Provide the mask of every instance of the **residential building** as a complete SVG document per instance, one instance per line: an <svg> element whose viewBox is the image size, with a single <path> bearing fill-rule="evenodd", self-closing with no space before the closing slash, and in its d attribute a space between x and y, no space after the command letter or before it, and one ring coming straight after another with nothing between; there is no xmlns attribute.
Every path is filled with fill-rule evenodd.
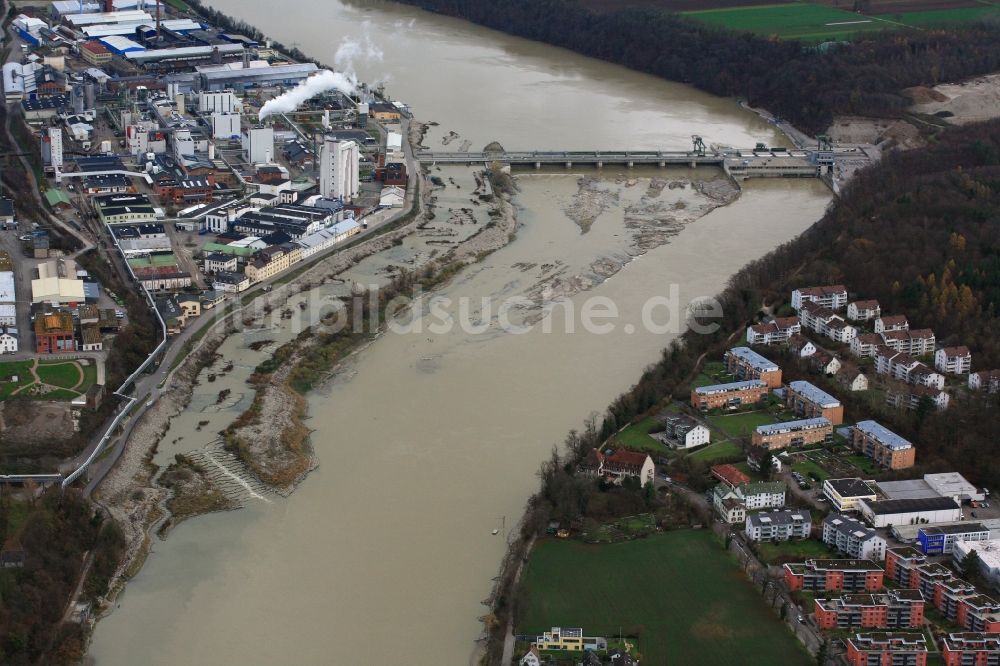
<svg viewBox="0 0 1000 666"><path fill-rule="evenodd" d="M933 353L935 348L936 340L934 333L931 329L904 330L888 331L882 334L883 343L892 349L915 356L920 356Z"/></svg>
<svg viewBox="0 0 1000 666"><path fill-rule="evenodd" d="M829 420L822 417L763 425L757 427L752 434L751 441L753 446L775 451L789 447L799 447L832 441L833 428Z"/></svg>
<svg viewBox="0 0 1000 666"><path fill-rule="evenodd" d="M536 645L532 644L528 651L523 655L519 662L519 666L541 666L540 654Z"/></svg>
<svg viewBox="0 0 1000 666"><path fill-rule="evenodd" d="M360 154L358 144L350 140L342 141L329 136L324 139L320 152L320 175L319 182L321 195L326 198L339 199L346 203L351 201L359 195L359 176Z"/></svg>
<svg viewBox="0 0 1000 666"><path fill-rule="evenodd" d="M76 351L76 344L73 317L69 312L55 312L50 314L36 316L34 323L34 329L36 344L36 353L42 354L68 352Z"/></svg>
<svg viewBox="0 0 1000 666"><path fill-rule="evenodd" d="M788 339L788 351L792 354L800 358L807 358L817 353L817 347L809 340L801 335L794 335Z"/></svg>
<svg viewBox="0 0 1000 666"><path fill-rule="evenodd" d="M858 329L847 323L840 317L836 317L829 321L824 332L828 337L836 342L843 344L849 344L858 334Z"/></svg>
<svg viewBox="0 0 1000 666"><path fill-rule="evenodd" d="M581 473L606 479L620 484L625 479L632 478L638 480L643 485L654 482L655 466L649 454L624 450L617 450L607 456L598 449L593 449L587 456L579 469Z"/></svg>
<svg viewBox="0 0 1000 666"><path fill-rule="evenodd" d="M253 283L261 282L275 276L285 270L298 261L301 256L301 250L300 246L284 245L269 247L259 251L253 260L245 268L246 277Z"/></svg>
<svg viewBox="0 0 1000 666"><path fill-rule="evenodd" d="M966 632L964 633L950 633L942 640L941 649L944 666L1000 666L1000 633Z"/></svg>
<svg viewBox="0 0 1000 666"><path fill-rule="evenodd" d="M79 350L88 352L99 351L103 350L103 338L98 325L94 324L81 325L80 345Z"/></svg>
<svg viewBox="0 0 1000 666"><path fill-rule="evenodd" d="M770 456L772 470L778 473L782 472L783 464L779 456L771 455L769 451L761 447L757 447L751 446L748 451L746 463L750 469L758 472L762 471L761 466L765 457Z"/></svg>
<svg viewBox="0 0 1000 666"><path fill-rule="evenodd" d="M535 644L539 650L586 651L607 649L607 640L602 637L584 637L582 628L567 628L553 627L551 631L544 633L536 639Z"/></svg>
<svg viewBox="0 0 1000 666"><path fill-rule="evenodd" d="M909 441L872 420L867 420L856 423L850 430L851 436L850 443L853 448L886 469L894 470L912 467L915 461L915 447Z"/></svg>
<svg viewBox="0 0 1000 666"><path fill-rule="evenodd" d="M945 410L950 403L950 395L946 392L933 387L918 385L904 386L887 390L885 398L885 403L898 409L918 410L923 404L928 403L938 410Z"/></svg>
<svg viewBox="0 0 1000 666"><path fill-rule="evenodd" d="M748 510L758 510L785 507L786 487L784 481L772 481L770 482L753 482L742 485L736 488Z"/></svg>
<svg viewBox="0 0 1000 666"><path fill-rule="evenodd" d="M858 334L857 328L847 323L844 319L831 309L813 302L806 302L800 311L801 325L805 328L844 344L849 344Z"/></svg>
<svg viewBox="0 0 1000 666"><path fill-rule="evenodd" d="M763 542L786 541L794 539L805 539L809 537L812 525L810 512L806 510L775 510L748 515L746 519L745 532L748 539L753 542Z"/></svg>
<svg viewBox="0 0 1000 666"><path fill-rule="evenodd" d="M847 316L850 321L867 321L879 318L881 314L880 306L878 300L862 300L849 303L847 307Z"/></svg>
<svg viewBox="0 0 1000 666"><path fill-rule="evenodd" d="M815 621L818 628L826 630L861 629L894 629L921 628L924 621L924 611L925 601L918 589L892 589L878 594L851 594L835 598L815 600Z"/></svg>
<svg viewBox="0 0 1000 666"><path fill-rule="evenodd" d="M845 383L849 391L853 392L864 391L868 390L870 385L867 375L861 372L857 372L848 378Z"/></svg>
<svg viewBox="0 0 1000 666"><path fill-rule="evenodd" d="M198 317L202 311L202 299L197 296L189 294L180 294L175 299L186 318Z"/></svg>
<svg viewBox="0 0 1000 666"><path fill-rule="evenodd" d="M211 252L204 257L204 271L209 274L223 271L232 272L236 271L238 264L238 260L236 254L230 255L219 252Z"/></svg>
<svg viewBox="0 0 1000 666"><path fill-rule="evenodd" d="M710 440L710 430L704 425L687 415L669 414L660 418L665 428L664 435L676 443L678 448L686 449L708 444Z"/></svg>
<svg viewBox="0 0 1000 666"><path fill-rule="evenodd" d="M724 360L725 360L727 372L733 375L736 379L744 381L753 380L762 380L770 389L781 387L781 370L778 365L750 349L749 347L735 347L726 352Z"/></svg>
<svg viewBox="0 0 1000 666"><path fill-rule="evenodd" d="M0 330L0 354L16 353L19 348L19 338L17 328L10 326L3 326Z"/></svg>
<svg viewBox="0 0 1000 666"><path fill-rule="evenodd" d="M909 324L906 315L894 315L890 316L881 316L875 320L874 329L875 333L880 334L886 333L892 331L905 330L909 330Z"/></svg>
<svg viewBox="0 0 1000 666"><path fill-rule="evenodd" d="M790 316L792 317L777 318L765 323L754 325L748 327L746 337L748 344L758 344L767 345L785 343L793 336L799 334L801 330L801 325L798 316Z"/></svg>
<svg viewBox="0 0 1000 666"><path fill-rule="evenodd" d="M993 370L991 371L982 371L969 374L968 383L968 387L972 390L981 391L985 391L992 394L1000 391L1000 370Z"/></svg>
<svg viewBox="0 0 1000 666"><path fill-rule="evenodd" d="M865 500L873 501L878 497L873 482L864 481L858 478L843 478L839 479L828 479L823 482L823 493L835 511L843 513L858 510L860 501Z"/></svg>
<svg viewBox="0 0 1000 666"><path fill-rule="evenodd" d="M898 632L894 633L876 633L858 634L846 640L846 659L848 666L926 666L928 651L924 634L919 632Z"/></svg>
<svg viewBox="0 0 1000 666"><path fill-rule="evenodd" d="M874 358L878 349L883 343L881 335L874 333L865 333L857 336L851 341L850 345L851 353L856 356L863 358Z"/></svg>
<svg viewBox="0 0 1000 666"><path fill-rule="evenodd" d="M118 224L152 222L156 220L156 212L148 196L140 194L117 193L94 197L93 201L102 222L106 224Z"/></svg>
<svg viewBox="0 0 1000 666"><path fill-rule="evenodd" d="M971 369L971 353L968 347L964 346L946 347L939 349L935 352L935 368L941 372L946 374L959 375L968 374Z"/></svg>
<svg viewBox="0 0 1000 666"><path fill-rule="evenodd" d="M923 554L932 555L949 554L953 552L954 544L959 541L967 542L986 541L990 540L990 530L980 523L974 522L945 525L930 525L922 526L918 529L917 544Z"/></svg>
<svg viewBox="0 0 1000 666"><path fill-rule="evenodd" d="M746 518L746 507L742 500L742 496L733 488L725 484L718 484L713 491L713 506L716 513L726 524L739 524L744 522Z"/></svg>
<svg viewBox="0 0 1000 666"><path fill-rule="evenodd" d="M817 351L817 352L809 358L809 366L815 372L830 376L834 375L841 369L842 365L841 361L834 355L826 351Z"/></svg>
<svg viewBox="0 0 1000 666"><path fill-rule="evenodd" d="M840 425L843 421L843 405L834 397L809 382L800 380L791 382L785 390L785 406L798 416L809 419L822 417L826 419L833 425Z"/></svg>
<svg viewBox="0 0 1000 666"><path fill-rule="evenodd" d="M736 409L744 405L757 404L766 401L769 391L768 385L764 381L756 380L743 381L698 387L693 389L691 395L691 406L706 412L711 409Z"/></svg>
<svg viewBox="0 0 1000 666"><path fill-rule="evenodd" d="M249 288L251 284L250 280L244 273L228 272L218 272L213 277L212 287L214 291L222 293L239 293Z"/></svg>
<svg viewBox="0 0 1000 666"><path fill-rule="evenodd" d="M792 563L783 565L785 583L790 591L799 591L820 592L827 591L850 592L876 592L882 590L884 571L876 562L865 560L830 559L822 560L810 559L803 563Z"/></svg>
<svg viewBox="0 0 1000 666"><path fill-rule="evenodd" d="M961 512L960 506L951 498L939 497L935 498L884 500L860 500L859 507L860 515L873 527L880 528L898 524L915 524L919 522L935 523L960 520Z"/></svg>
<svg viewBox="0 0 1000 666"><path fill-rule="evenodd" d="M822 525L822 541L827 545L852 558L879 561L885 559L886 541L872 528L865 525L855 518L847 515L831 513L824 518Z"/></svg>
<svg viewBox="0 0 1000 666"><path fill-rule="evenodd" d="M909 354L894 350L884 345L880 345L877 349L875 356L875 366L877 374L883 374L910 384L932 387L939 390L943 389L945 381L943 376L933 371L924 364Z"/></svg>
<svg viewBox="0 0 1000 666"><path fill-rule="evenodd" d="M828 285L830 286L807 287L794 290L791 295L791 305L796 310L800 310L805 302L811 302L835 310L842 308L847 304L848 297L846 289L843 285Z"/></svg>

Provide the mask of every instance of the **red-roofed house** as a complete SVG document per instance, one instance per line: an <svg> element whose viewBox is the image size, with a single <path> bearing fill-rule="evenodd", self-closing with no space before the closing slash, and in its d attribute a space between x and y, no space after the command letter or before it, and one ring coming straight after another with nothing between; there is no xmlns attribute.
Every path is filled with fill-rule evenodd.
<svg viewBox="0 0 1000 666"><path fill-rule="evenodd" d="M751 478L731 464L723 464L711 467L711 472L714 477L734 488L751 482Z"/></svg>
<svg viewBox="0 0 1000 666"><path fill-rule="evenodd" d="M935 368L941 372L948 374L961 375L969 373L971 369L971 351L965 346L958 346L954 347L947 347L940 349L935 352Z"/></svg>
<svg viewBox="0 0 1000 666"><path fill-rule="evenodd" d="M605 475L620 481L626 478L637 478L643 486L654 481L655 466L649 454L623 450L619 450L605 457L603 469Z"/></svg>

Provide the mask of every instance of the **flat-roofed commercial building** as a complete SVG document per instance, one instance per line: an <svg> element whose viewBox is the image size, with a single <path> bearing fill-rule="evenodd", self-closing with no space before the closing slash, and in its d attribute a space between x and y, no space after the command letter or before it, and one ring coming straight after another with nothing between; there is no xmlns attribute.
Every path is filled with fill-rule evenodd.
<svg viewBox="0 0 1000 666"><path fill-rule="evenodd" d="M824 495L830 502L833 509L842 513L858 510L860 500L874 500L878 497L873 484L858 478L844 478L840 479L828 479L824 481L823 490Z"/></svg>
<svg viewBox="0 0 1000 666"><path fill-rule="evenodd" d="M761 403L766 400L769 390L767 384L760 380L751 380L697 387L691 391L691 406L704 411L712 409L735 409L744 405Z"/></svg>
<svg viewBox="0 0 1000 666"><path fill-rule="evenodd" d="M859 502L859 509L862 516L871 526L878 528L896 524L908 524L920 522L934 523L958 520L961 515L961 510L958 504L951 498L940 497L936 498L889 500L876 500L864 499Z"/></svg>
<svg viewBox="0 0 1000 666"><path fill-rule="evenodd" d="M990 530L979 522L969 522L949 525L934 526L930 525L925 525L918 528L917 542L918 546L923 553L930 555L948 554L953 552L954 544L959 541L967 542L986 541L990 540Z"/></svg>
<svg viewBox="0 0 1000 666"><path fill-rule="evenodd" d="M778 365L747 347L734 347L726 352L724 359L727 371L739 380L759 380L764 381L768 388L779 388L781 384L781 370Z"/></svg>
<svg viewBox="0 0 1000 666"><path fill-rule="evenodd" d="M820 443L824 443L832 440L833 429L829 420L823 417L786 422L758 426L751 435L752 444L773 451L793 446L797 447Z"/></svg>
<svg viewBox="0 0 1000 666"><path fill-rule="evenodd" d="M851 429L851 446L881 466L891 470L903 469L912 467L915 461L915 449L912 443L873 420L866 420L857 423Z"/></svg>
<svg viewBox="0 0 1000 666"><path fill-rule="evenodd" d="M786 392L786 406L795 414L804 418L814 418L823 417L829 420L832 425L840 425L843 421L844 408L839 400L809 382L803 381L794 381L789 383Z"/></svg>

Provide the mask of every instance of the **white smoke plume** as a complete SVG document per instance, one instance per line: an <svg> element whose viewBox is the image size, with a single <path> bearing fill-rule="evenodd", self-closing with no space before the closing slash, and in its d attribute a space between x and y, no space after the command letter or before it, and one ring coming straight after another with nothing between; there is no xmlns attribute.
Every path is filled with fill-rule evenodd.
<svg viewBox="0 0 1000 666"><path fill-rule="evenodd" d="M361 34L361 39L343 38L334 56L334 64L339 69L354 75L356 71L355 66L358 61L367 64L383 61L383 51L372 41L370 33L370 24L366 22L362 25Z"/></svg>
<svg viewBox="0 0 1000 666"><path fill-rule="evenodd" d="M356 77L352 74L323 70L306 79L291 90L266 102L258 113L260 121L271 115L292 112L306 101L322 93L332 90L337 90L348 95L356 93L358 85Z"/></svg>

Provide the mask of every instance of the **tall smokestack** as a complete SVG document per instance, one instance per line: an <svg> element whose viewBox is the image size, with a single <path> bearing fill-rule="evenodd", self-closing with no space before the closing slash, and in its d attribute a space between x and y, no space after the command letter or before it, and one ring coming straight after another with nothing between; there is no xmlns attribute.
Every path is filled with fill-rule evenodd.
<svg viewBox="0 0 1000 666"><path fill-rule="evenodd" d="M156 41L159 43L161 40L161 17L160 0L155 0L156 4Z"/></svg>
<svg viewBox="0 0 1000 666"><path fill-rule="evenodd" d="M107 12L113 12L114 10L113 0L105 0L104 3L104 11Z"/></svg>

